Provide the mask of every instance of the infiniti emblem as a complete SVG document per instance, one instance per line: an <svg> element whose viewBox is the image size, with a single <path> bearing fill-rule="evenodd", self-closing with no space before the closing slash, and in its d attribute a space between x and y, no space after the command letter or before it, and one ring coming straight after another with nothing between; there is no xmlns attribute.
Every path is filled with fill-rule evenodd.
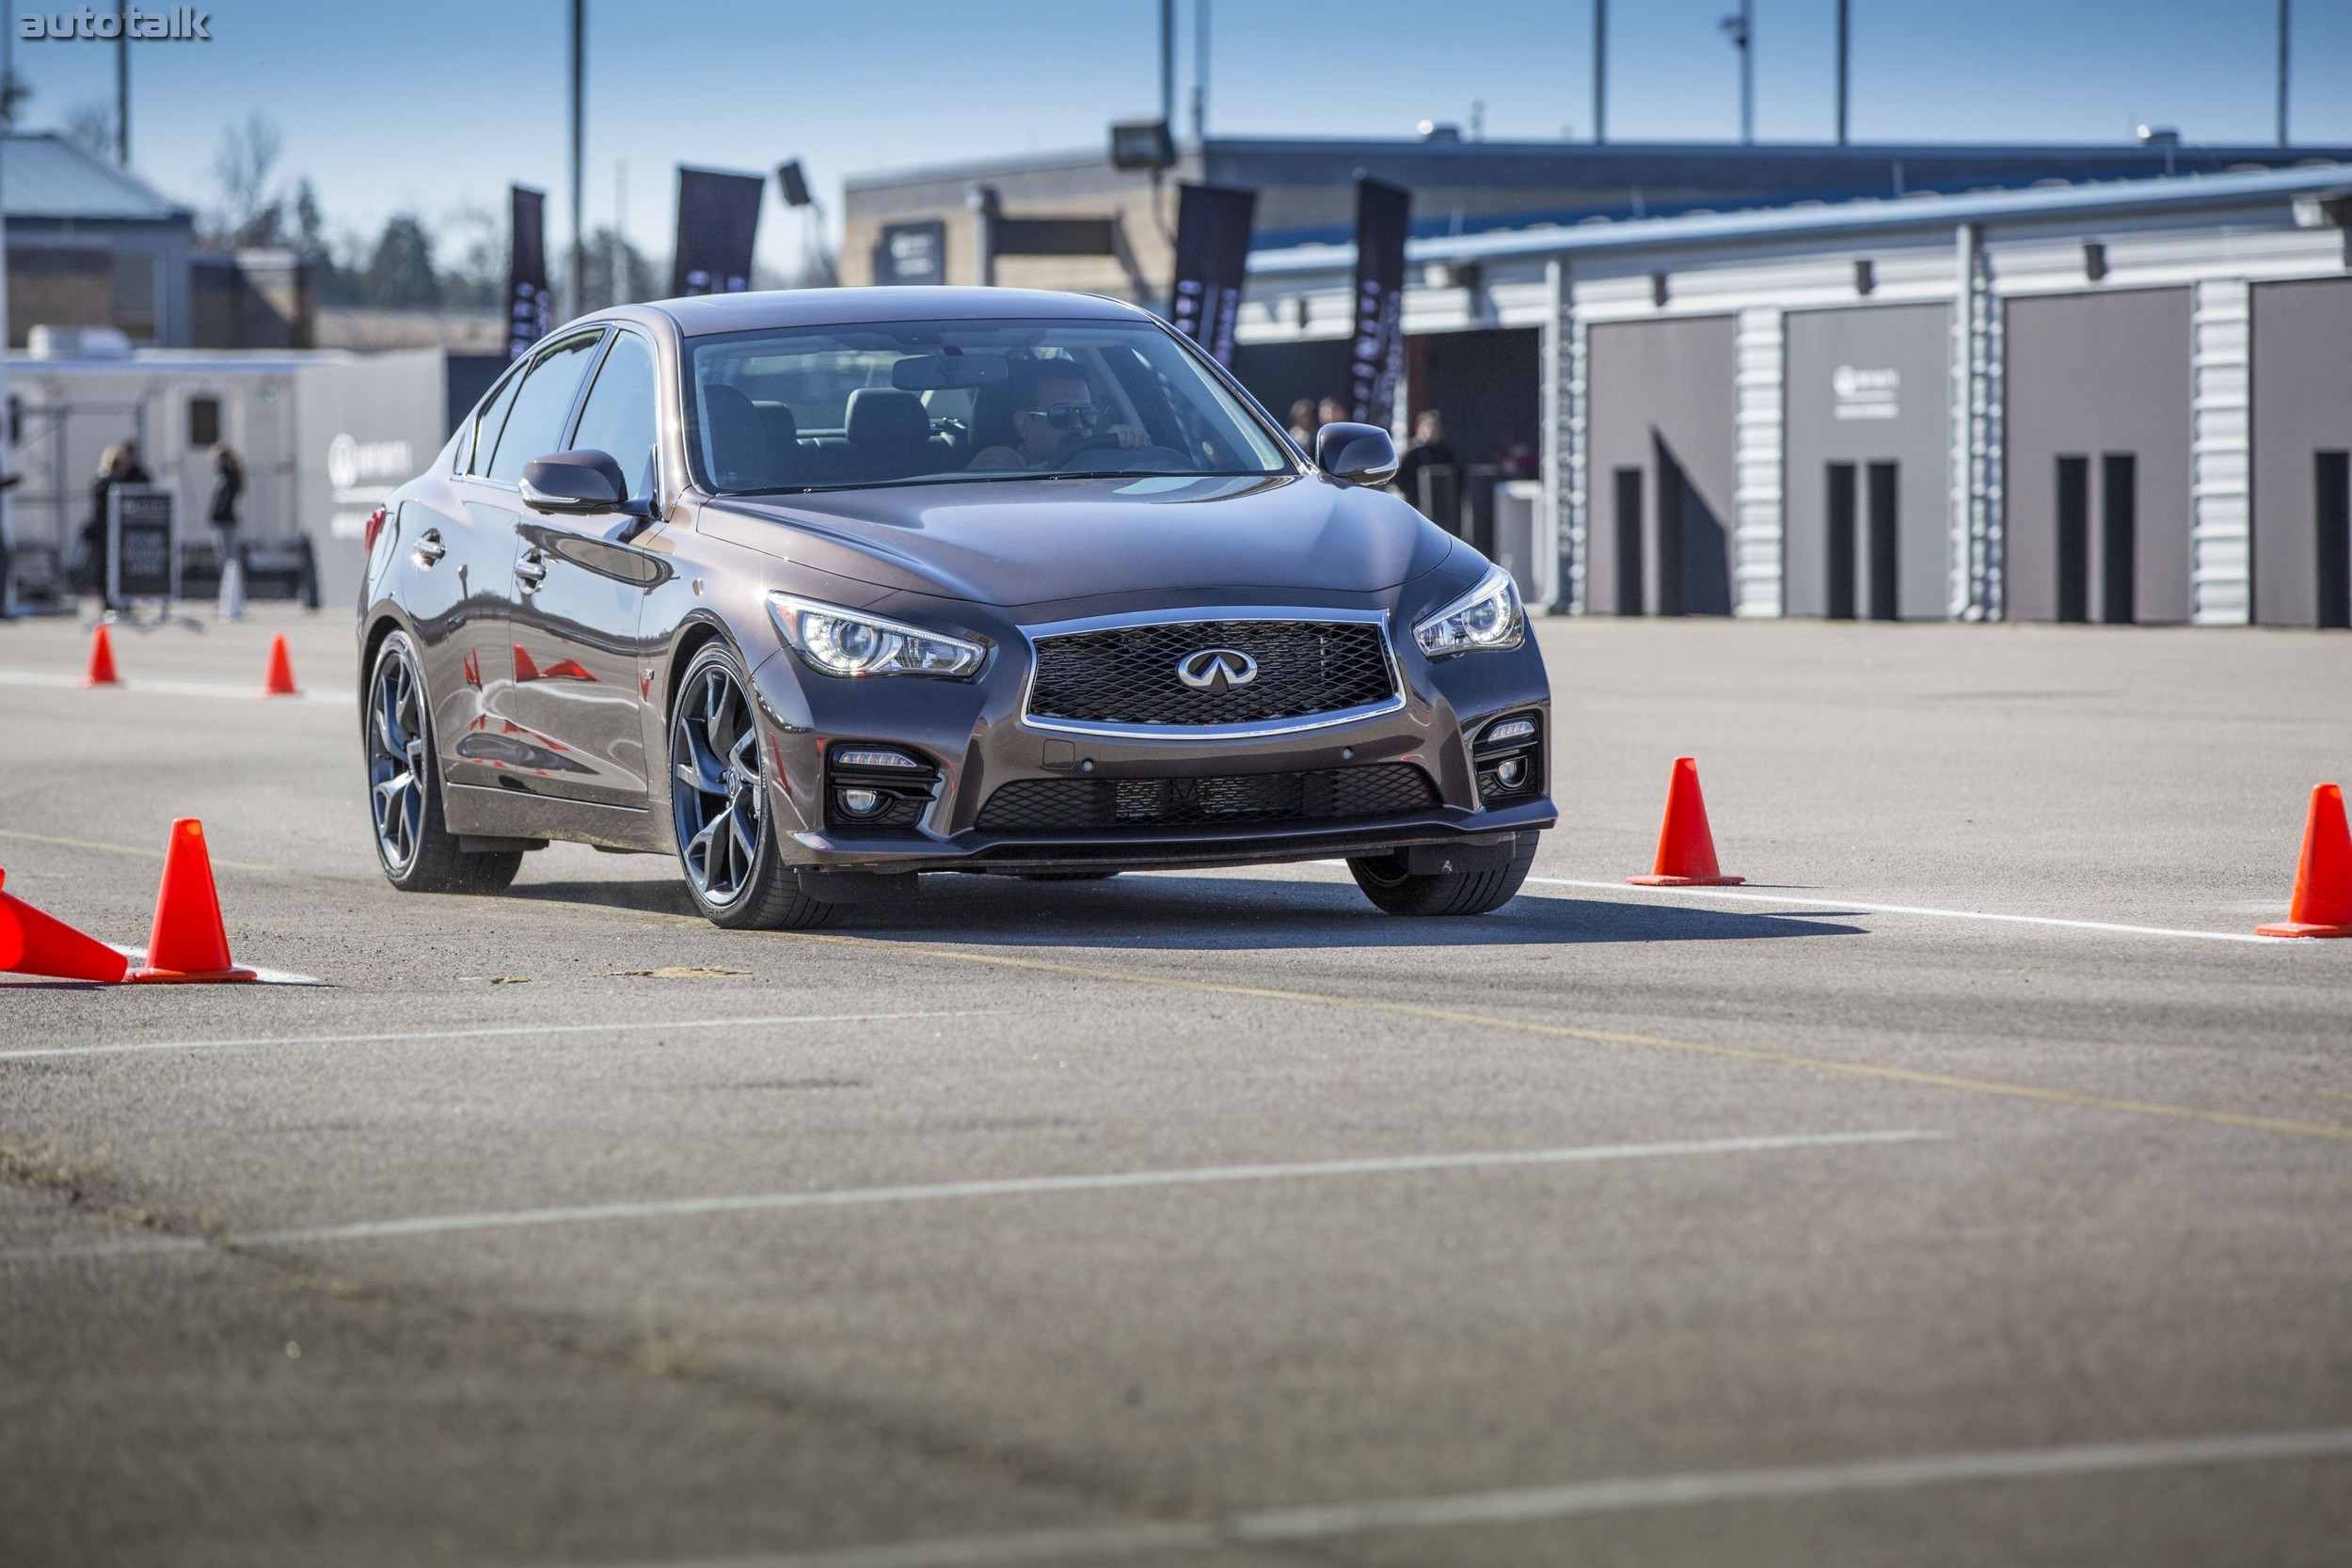
<svg viewBox="0 0 2352 1568"><path fill-rule="evenodd" d="M1176 668L1177 676L1185 686L1216 696L1252 682L1258 673L1258 665L1250 656L1232 648L1212 648L1194 652L1182 658Z"/></svg>

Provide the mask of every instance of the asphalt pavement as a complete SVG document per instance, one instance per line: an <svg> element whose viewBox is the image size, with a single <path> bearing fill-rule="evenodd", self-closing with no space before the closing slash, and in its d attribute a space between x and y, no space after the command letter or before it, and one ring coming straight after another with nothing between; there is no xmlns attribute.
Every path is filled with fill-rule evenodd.
<svg viewBox="0 0 2352 1568"><path fill-rule="evenodd" d="M144 941L169 821L203 818L237 958L319 982L226 989L0 985L0 1562L20 1563L752 1564L878 1568L1039 1562L1656 1565L2342 1563L2352 1514L2352 943L2252 941L2286 906L2309 787L2352 777L2352 638L2258 630L1549 621L1538 626L1557 692L1556 831L1520 898L1478 921L1393 920L1328 864L1044 884L951 876L825 934L723 933L691 916L670 862L555 846L497 898L401 895L370 853L347 623L260 606L246 624L116 634L123 689L80 689L87 632L64 621L0 625L0 861L8 892L117 943ZM1731 890L1637 891L1676 755L1697 756ZM256 697L275 630L290 633L303 700Z"/></svg>

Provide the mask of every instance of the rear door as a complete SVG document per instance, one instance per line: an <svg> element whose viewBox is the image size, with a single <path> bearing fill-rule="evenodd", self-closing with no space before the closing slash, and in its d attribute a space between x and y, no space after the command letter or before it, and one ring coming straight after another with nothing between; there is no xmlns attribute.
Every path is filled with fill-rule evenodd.
<svg viewBox="0 0 2352 1568"><path fill-rule="evenodd" d="M569 764L530 781L541 792L610 805L643 806L648 777L641 707L640 621L647 592L671 575L666 562L624 537L646 527L621 514L577 516L535 514L525 508L516 528L521 541L511 611L516 679L510 714ZM658 502L662 493L656 451L656 376L653 345L635 330L615 328L595 372L564 450L599 450L617 460L635 499Z"/></svg>

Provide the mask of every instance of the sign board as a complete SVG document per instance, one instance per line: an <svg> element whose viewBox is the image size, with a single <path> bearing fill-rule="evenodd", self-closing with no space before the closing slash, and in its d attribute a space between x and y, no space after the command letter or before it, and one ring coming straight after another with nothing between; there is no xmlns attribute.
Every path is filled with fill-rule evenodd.
<svg viewBox="0 0 2352 1568"><path fill-rule="evenodd" d="M1410 193L1369 179L1359 179L1357 185L1355 316L1350 373L1354 420L1386 428L1392 423L1395 395L1403 366L1405 346L1402 320Z"/></svg>
<svg viewBox="0 0 2352 1568"><path fill-rule="evenodd" d="M1171 316L1174 325L1230 369L1237 313L1243 291L1254 214L1255 191L1187 184L1181 186Z"/></svg>
<svg viewBox="0 0 2352 1568"><path fill-rule="evenodd" d="M873 277L877 285L942 285L946 283L946 226L942 220L883 226L873 250Z"/></svg>
<svg viewBox="0 0 2352 1568"><path fill-rule="evenodd" d="M757 224L765 190L763 178L679 166L677 221L671 293L675 296L744 292L750 287Z"/></svg>
<svg viewBox="0 0 2352 1568"><path fill-rule="evenodd" d="M155 487L117 484L108 489L107 542L107 601L115 605L135 598L177 598L179 562L171 493Z"/></svg>

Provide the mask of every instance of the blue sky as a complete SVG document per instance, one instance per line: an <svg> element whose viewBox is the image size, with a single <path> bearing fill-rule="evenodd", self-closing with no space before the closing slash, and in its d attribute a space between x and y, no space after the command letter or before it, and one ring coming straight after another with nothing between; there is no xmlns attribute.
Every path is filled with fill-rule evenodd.
<svg viewBox="0 0 2352 1568"><path fill-rule="evenodd" d="M844 174L987 154L1100 146L1108 119L1156 109L1156 0L867 0L863 4L589 1L588 223L612 221L615 160L628 160L628 233L652 254L666 254L676 163L760 170L797 154L834 206ZM404 209L438 224L465 208L499 211L509 180L548 189L550 231L566 233L564 0L382 0L364 6L286 0L214 0L211 42L143 42L132 48L134 166L173 196L204 206L217 199L211 167L225 123L262 109L285 134L284 175L313 178L333 226L373 230ZM2192 143L2271 139L2276 0L1853 0L1855 140L2122 140L2137 121L2177 126ZM1590 0L1360 0L1347 6L1212 0L1211 133L1409 135L1421 119L1464 121L1481 99L1490 138L1590 135ZM1737 63L1716 23L1737 0L1615 0L1611 15L1612 139L1715 139L1737 135ZM1827 140L1833 132L1833 0L1755 0L1759 140ZM2352 0L2296 0L2296 140L2352 143ZM112 44L18 41L15 65L35 91L24 122L40 127L113 91ZM760 229L763 259L781 265L798 249L799 220L771 197ZM1193 0L1180 0L1181 77L1190 83Z"/></svg>

